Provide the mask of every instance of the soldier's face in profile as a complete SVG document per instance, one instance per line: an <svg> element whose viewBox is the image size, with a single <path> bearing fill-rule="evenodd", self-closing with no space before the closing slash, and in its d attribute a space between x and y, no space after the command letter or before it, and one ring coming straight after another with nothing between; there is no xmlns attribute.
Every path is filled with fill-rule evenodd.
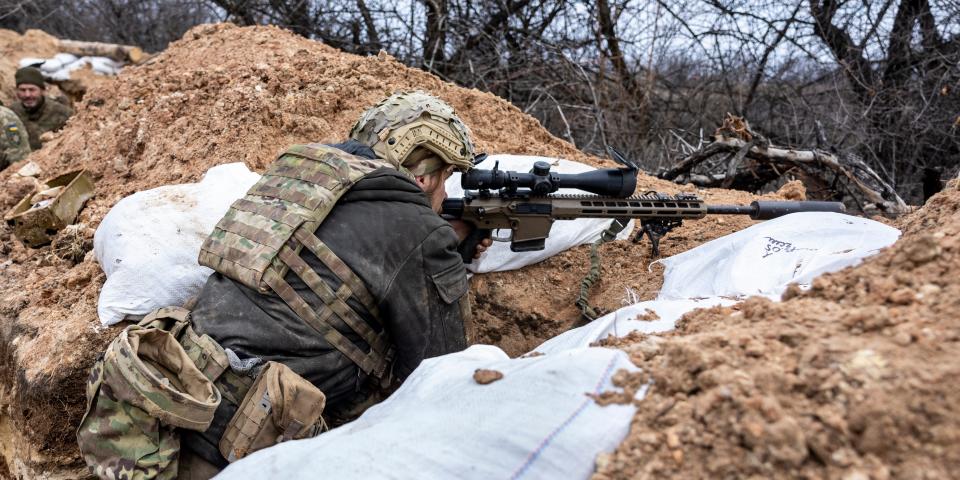
<svg viewBox="0 0 960 480"><path fill-rule="evenodd" d="M26 108L33 108L39 105L44 91L42 88L32 84L23 83L17 87L17 97Z"/></svg>

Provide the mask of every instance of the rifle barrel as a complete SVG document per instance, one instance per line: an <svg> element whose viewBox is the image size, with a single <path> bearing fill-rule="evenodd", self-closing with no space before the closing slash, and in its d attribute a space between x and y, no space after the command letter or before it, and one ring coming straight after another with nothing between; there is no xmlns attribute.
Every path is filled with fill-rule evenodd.
<svg viewBox="0 0 960 480"><path fill-rule="evenodd" d="M753 215L755 210L752 206L730 205L707 205L707 213L710 214L733 215Z"/></svg>
<svg viewBox="0 0 960 480"><path fill-rule="evenodd" d="M793 213L804 212L822 212L845 213L845 206L840 202L816 201L754 201L749 206L727 205L707 205L707 214L720 214L749 215L752 220L767 220Z"/></svg>

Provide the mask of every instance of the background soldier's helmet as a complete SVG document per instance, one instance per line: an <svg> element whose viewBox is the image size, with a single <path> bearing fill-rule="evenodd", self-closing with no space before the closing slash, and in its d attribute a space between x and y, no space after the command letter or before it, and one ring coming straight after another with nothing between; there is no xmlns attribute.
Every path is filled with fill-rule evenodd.
<svg viewBox="0 0 960 480"><path fill-rule="evenodd" d="M468 128L459 118L451 107L437 97L419 91L395 93L364 113L350 131L350 138L370 146L378 156L398 166L404 165L410 154L418 147L425 148L433 152L445 162L465 171L472 167L475 153Z"/></svg>

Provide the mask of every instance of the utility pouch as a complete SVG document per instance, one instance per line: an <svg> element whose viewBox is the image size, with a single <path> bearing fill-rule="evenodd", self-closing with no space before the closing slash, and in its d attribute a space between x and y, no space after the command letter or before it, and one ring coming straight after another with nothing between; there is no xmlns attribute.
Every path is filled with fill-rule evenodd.
<svg viewBox="0 0 960 480"><path fill-rule="evenodd" d="M97 477L130 479L147 478L176 478L179 438L176 427L201 431L207 429L222 398L210 380L201 372L174 337L167 331L134 325L125 329L108 347L105 353L94 365L87 386L87 410L77 432L78 443L84 459Z"/></svg>
<svg viewBox="0 0 960 480"><path fill-rule="evenodd" d="M167 331L179 342L188 356L194 364L212 383L230 366L224 349L207 335L198 335L189 323L190 313L186 308L178 307L165 307L152 311L137 324L144 328L155 328Z"/></svg>
<svg viewBox="0 0 960 480"><path fill-rule="evenodd" d="M287 440L311 437L319 433L322 425L321 415L325 406L325 395L318 388L283 364L275 362L268 362L250 388L237 411L229 423L219 443L220 452L228 461L233 462L253 452Z"/></svg>

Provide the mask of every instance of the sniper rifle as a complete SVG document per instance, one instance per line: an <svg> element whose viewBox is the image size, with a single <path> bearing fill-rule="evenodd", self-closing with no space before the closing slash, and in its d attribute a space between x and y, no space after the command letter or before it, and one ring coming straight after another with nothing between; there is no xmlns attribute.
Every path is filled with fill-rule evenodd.
<svg viewBox="0 0 960 480"><path fill-rule="evenodd" d="M472 169L462 174L463 197L443 201L442 215L471 223L476 227L461 244L459 250L464 263L471 263L479 242L491 236L493 230L511 230L509 237L492 237L497 241L511 241L511 251L520 252L542 250L554 221L582 218L611 218L621 231L630 219L640 219L641 227L633 241L638 242L645 233L651 241L653 257L659 257L659 242L670 231L680 226L685 219L699 219L709 215L748 215L755 220L766 220L797 212L845 212L843 203L819 201L754 201L749 206L731 205L708 205L696 195L685 193L667 195L652 191L634 196L638 166L613 149L612 158L628 168L601 169L577 174L563 174L551 172L549 162L537 161L529 173L499 170L499 162L490 170ZM590 194L556 194L560 188L578 189Z"/></svg>

